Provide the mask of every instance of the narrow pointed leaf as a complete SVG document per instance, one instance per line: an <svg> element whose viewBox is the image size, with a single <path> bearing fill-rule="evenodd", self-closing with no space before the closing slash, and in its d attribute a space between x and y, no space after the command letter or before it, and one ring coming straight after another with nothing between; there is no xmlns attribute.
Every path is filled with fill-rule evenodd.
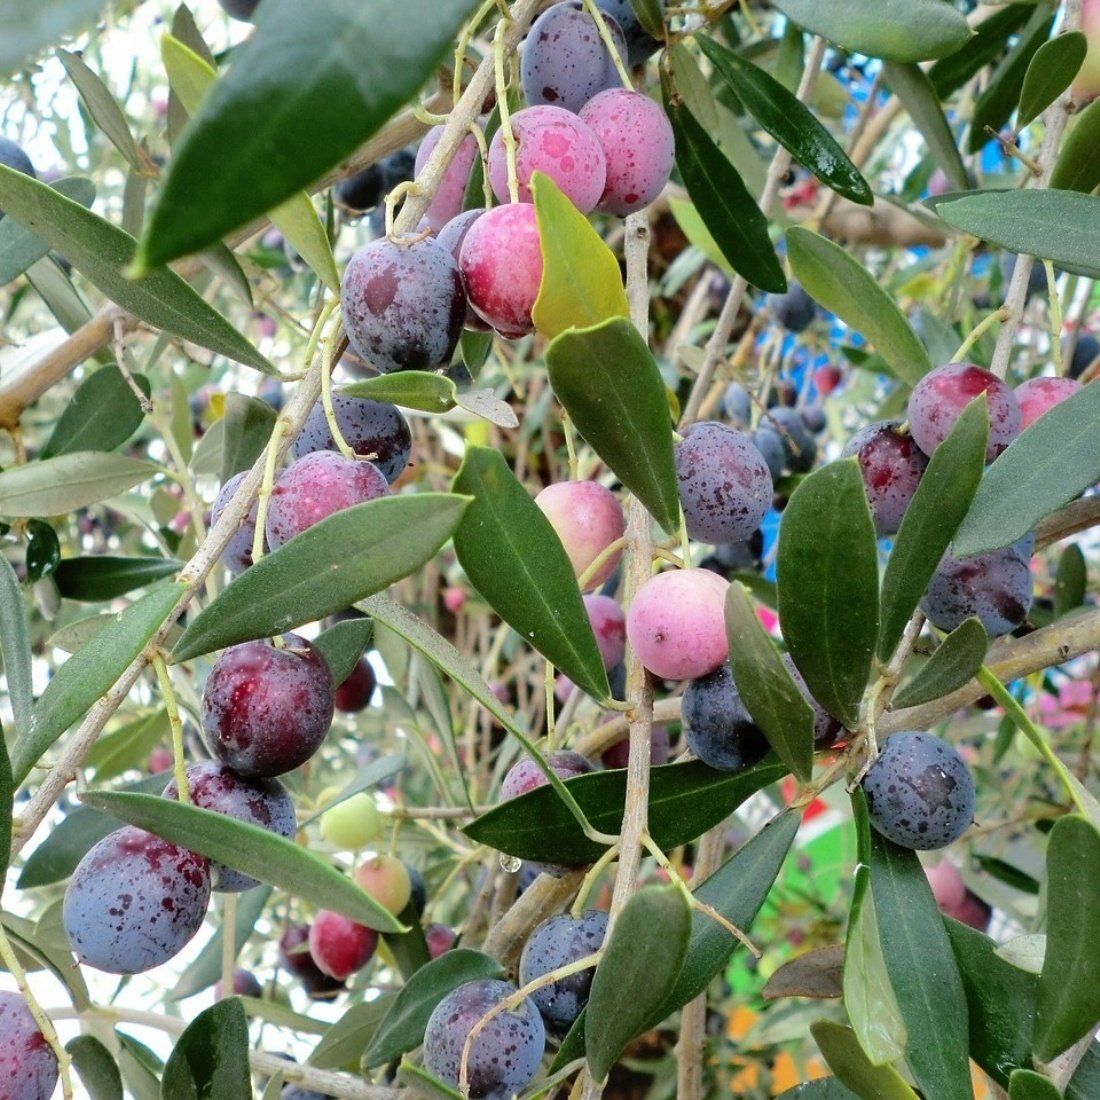
<svg viewBox="0 0 1100 1100"><path fill-rule="evenodd" d="M1046 413L1014 440L986 472L979 485L971 507L957 533L954 552L960 557L1011 544L1033 529L1039 521L1100 480L1100 449L1096 430L1100 419L1100 384L1093 382Z"/></svg>
<svg viewBox="0 0 1100 1100"><path fill-rule="evenodd" d="M22 274L46 256L50 246L14 218L5 218L0 223L0 286L5 285ZM85 207L90 207L95 197L95 187L91 180L80 177L73 177L60 180L52 186L61 194Z"/></svg>
<svg viewBox="0 0 1100 1100"><path fill-rule="evenodd" d="M913 62L945 57L952 54L965 44L972 34L963 16L952 7L937 0L880 0L872 20L867 17L867 10L860 0L776 0L775 6L792 20L809 31L819 34L845 49L892 61Z"/></svg>
<svg viewBox="0 0 1100 1100"><path fill-rule="evenodd" d="M786 279L768 234L767 220L745 185L737 170L715 143L705 128L682 102L666 95L666 108L675 134L676 162L690 197L704 223L731 267L750 283L767 291L781 293L787 289Z"/></svg>
<svg viewBox="0 0 1100 1100"><path fill-rule="evenodd" d="M407 981L430 962L430 954L424 931L414 904L411 900L397 917L408 929L401 933L387 933L383 935L383 941L401 976Z"/></svg>
<svg viewBox="0 0 1100 1100"><path fill-rule="evenodd" d="M0 554L0 654L8 699L14 720L14 733L21 733L28 729L33 703L31 655L25 603L18 579L7 557Z"/></svg>
<svg viewBox="0 0 1100 1100"><path fill-rule="evenodd" d="M169 558L96 556L63 559L54 573L54 579L62 596L74 600L99 602L116 598L138 588L144 587L179 571L185 563Z"/></svg>
<svg viewBox="0 0 1100 1100"><path fill-rule="evenodd" d="M877 543L860 473L855 458L832 463L806 478L792 495L779 527L778 582L780 622L789 651L811 694L827 711L851 729L857 724L859 703L868 680L878 631Z"/></svg>
<svg viewBox="0 0 1100 1100"><path fill-rule="evenodd" d="M270 211L271 221L288 242L331 291L339 294L340 282L327 233L308 194L300 191ZM210 88L217 80L217 72L207 61L170 34L162 38L161 53L173 92L188 115L196 114Z"/></svg>
<svg viewBox="0 0 1100 1100"><path fill-rule="evenodd" d="M9 756L2 728L0 728L0 875L6 876L10 861L11 848L14 790L14 784Z"/></svg>
<svg viewBox="0 0 1100 1100"><path fill-rule="evenodd" d="M781 869L801 821L799 813L789 810L780 814L744 845L717 871L693 891L699 900L713 907L726 919L743 931L747 931L763 905ZM651 1022L657 1022L701 993L726 966L739 944L728 931L706 914L696 911L692 915L692 934L686 960L676 985Z"/></svg>
<svg viewBox="0 0 1100 1100"><path fill-rule="evenodd" d="M319 634L313 644L320 652L331 672L334 684L340 685L356 667L373 633L373 622L365 617L341 621Z"/></svg>
<svg viewBox="0 0 1100 1100"><path fill-rule="evenodd" d="M473 498L454 534L455 553L472 584L524 641L534 647L584 691L599 701L610 697L605 670L568 555L548 519L513 474L499 450L468 445L463 465L454 479L453 491Z"/></svg>
<svg viewBox="0 0 1100 1100"><path fill-rule="evenodd" d="M799 1085L782 1093L777 1100L860 1100L857 1094L853 1092L835 1077L830 1076L813 1080Z"/></svg>
<svg viewBox="0 0 1100 1100"><path fill-rule="evenodd" d="M216 1003L197 1016L178 1039L165 1065L162 1083L162 1100L173 1100L184 1097L195 1097L204 1100L233 1100L251 1093L251 1074L249 1064L249 1033L244 1009L239 998L230 997Z"/></svg>
<svg viewBox="0 0 1100 1100"><path fill-rule="evenodd" d="M1031 5L1021 3L994 9L993 13L975 26L973 37L957 51L938 61L929 69L929 76L940 100L945 101L980 71L1003 53L1012 35L1022 27L1034 10Z"/></svg>
<svg viewBox="0 0 1100 1100"><path fill-rule="evenodd" d="M994 191L972 194L937 203L935 209L940 218L955 228L1014 252L1051 260L1057 265L1092 278L1100 278L1100 197L1063 190L1030 189L1021 191Z"/></svg>
<svg viewBox="0 0 1100 1100"><path fill-rule="evenodd" d="M664 529L671 534L678 529L680 509L675 467L671 417L663 381L653 356L642 337L628 320L616 318L590 329L565 332L552 342L546 354L551 386L582 436L630 491L635 494Z"/></svg>
<svg viewBox="0 0 1100 1100"><path fill-rule="evenodd" d="M40 457L45 458L81 451L110 451L126 443L143 422L144 412L136 396L117 366L108 364L88 376L83 380L60 416ZM148 399L151 391L149 380L145 376L138 374L131 377Z"/></svg>
<svg viewBox="0 0 1100 1100"><path fill-rule="evenodd" d="M0 166L0 208L24 225L65 258L108 298L155 328L157 328L266 373L275 373L275 368L222 316L176 273L166 268L134 280L124 274L133 259L136 243L129 234L46 185L5 166Z"/></svg>
<svg viewBox="0 0 1100 1100"><path fill-rule="evenodd" d="M844 944L831 944L824 947L813 949L797 956L781 966L770 976L761 992L762 999L768 1001L791 997L803 997L820 1000L836 999L842 997L842 980L844 953Z"/></svg>
<svg viewBox="0 0 1100 1100"><path fill-rule="evenodd" d="M1022 129L1035 119L1068 88L1076 76L1086 56L1088 45L1085 34L1072 30L1042 44L1032 58L1027 69L1020 97L1016 128Z"/></svg>
<svg viewBox="0 0 1100 1100"><path fill-rule="evenodd" d="M97 783L101 783L129 769L145 769L153 748L170 740L170 728L167 712L162 707L99 737L85 758L84 767L92 770ZM55 834L50 835L51 842Z"/></svg>
<svg viewBox="0 0 1100 1100"><path fill-rule="evenodd" d="M861 787L856 787L851 796L853 816L856 831L857 863L845 945L843 988L845 1010L860 1047L873 1064L880 1065L897 1061L903 1056L907 1039L905 1024L890 979L883 954L874 897L870 889L871 829L866 800Z"/></svg>
<svg viewBox="0 0 1100 1100"><path fill-rule="evenodd" d="M401 9L402 34L386 33L393 12L390 0L317 0L305 7L296 0L265 0L252 36L236 50L232 67L219 79L181 136L150 219L141 257L144 267L153 267L202 248L290 198L363 143L419 89L452 45L459 27L475 6L475 0L408 0Z"/></svg>
<svg viewBox="0 0 1100 1100"><path fill-rule="evenodd" d="M918 1086L924 1094L942 1100L972 1100L967 1043L967 1003L959 972L938 908L916 853L900 848L873 831L872 836L871 889L874 896L884 961L908 1032L906 1059Z"/></svg>
<svg viewBox="0 0 1100 1100"><path fill-rule="evenodd" d="M692 915L684 894L674 886L646 886L631 896L614 922L593 978L586 1017L586 1056L593 1081L604 1081L630 1040L642 1030L679 979L690 943Z"/></svg>
<svg viewBox="0 0 1100 1100"><path fill-rule="evenodd" d="M1051 832L1047 852L1047 947L1038 987L1034 1054L1041 1062L1049 1062L1100 1024L1100 955L1095 948L1100 934L1100 832L1083 817L1071 815L1059 819Z"/></svg>
<svg viewBox="0 0 1100 1100"><path fill-rule="evenodd" d="M993 138L990 129L996 134L1008 122L1020 98L1026 75L1038 49L1048 38L1053 21L1053 15L1048 5L1037 5L1025 26L1005 56L993 70L985 87L974 105L970 122L968 149L969 153L976 153Z"/></svg>
<svg viewBox="0 0 1100 1100"><path fill-rule="evenodd" d="M468 500L451 494L420 493L387 497L354 506L326 518L261 559L238 577L189 624L173 651L174 660L181 661L242 641L271 636L342 610L414 572L435 555L455 531Z"/></svg>
<svg viewBox="0 0 1100 1100"><path fill-rule="evenodd" d="M143 158L121 108L101 78L86 65L79 54L59 49L57 56L72 81L92 118L118 151L137 172L149 172L152 166L147 156Z"/></svg>
<svg viewBox="0 0 1100 1100"><path fill-rule="evenodd" d="M1038 978L1008 963L999 956L996 943L987 936L950 918L943 918L963 982L968 1004L970 1027L970 1054L975 1063L1004 1089L1008 1087L1010 1074L1014 1067L1029 1067L1032 1063L1032 1039L1035 1022L1035 1007ZM1065 1091L1065 1100L1090 1100L1100 1093L1100 1048L1094 1042L1086 1052Z"/></svg>
<svg viewBox="0 0 1100 1100"><path fill-rule="evenodd" d="M60 515L109 499L160 473L160 467L150 462L122 455L98 452L80 451L11 468L0 473L0 517L26 517Z"/></svg>
<svg viewBox="0 0 1100 1100"><path fill-rule="evenodd" d="M969 189L969 181L961 155L934 88L925 70L915 63L886 62L883 69L886 82L893 93L897 95L908 114L924 138L933 159L946 176L952 189L962 191Z"/></svg>
<svg viewBox="0 0 1100 1100"><path fill-rule="evenodd" d="M884 1065L903 1057L907 1035L906 1029L886 968L883 956L876 909L873 896L865 885L869 880L868 868L860 866L857 870L857 892L861 884L866 892L858 908L854 905L847 938L843 979L843 992L845 1008L860 1046L873 1065Z"/></svg>
<svg viewBox="0 0 1100 1100"><path fill-rule="evenodd" d="M614 317L629 317L629 307L618 261L588 220L543 172L535 172L532 184L543 264L543 277L532 313L536 329L550 339L571 328L589 328Z"/></svg>
<svg viewBox="0 0 1100 1100"><path fill-rule="evenodd" d="M813 757L813 711L784 665L774 644L760 622L746 588L736 581L728 588L725 604L726 629L729 640L729 659L742 701L778 756L801 781L806 782L811 778Z"/></svg>
<svg viewBox="0 0 1100 1100"><path fill-rule="evenodd" d="M911 616L971 505L984 469L988 424L985 394L973 400L959 417L949 436L934 452L898 531L883 578L881 630L878 642L878 658L885 662L892 656Z"/></svg>
<svg viewBox="0 0 1100 1100"><path fill-rule="evenodd" d="M839 1080L863 1097L874 1097L878 1100L917 1100L917 1095L891 1065L876 1065L869 1060L861 1048L854 1031L850 1028L829 1020L821 1020L811 1025L811 1033L827 1063Z"/></svg>
<svg viewBox="0 0 1100 1100"><path fill-rule="evenodd" d="M694 839L735 810L747 797L785 775L785 768L767 761L737 774L717 772L696 761L651 768L648 828L656 843L666 851ZM473 840L522 859L577 866L596 861L606 849L587 837L553 790L543 787L500 804L464 827L463 832ZM617 834L621 827L625 803L627 776L625 769L581 775L564 784L579 803L595 830Z"/></svg>
<svg viewBox="0 0 1100 1100"><path fill-rule="evenodd" d="M220 480L224 483L235 474L251 468L266 446L277 418L276 412L268 403L257 398L234 392L226 395L223 424Z"/></svg>
<svg viewBox="0 0 1100 1100"><path fill-rule="evenodd" d="M23 783L34 765L64 732L84 715L99 698L107 693L172 611L185 589L181 584L170 584L152 591L109 620L92 641L73 654L56 672L35 704L28 727L22 731L13 748L12 765L16 783Z"/></svg>
<svg viewBox="0 0 1100 1100"><path fill-rule="evenodd" d="M359 1071L361 1057L393 1003L396 995L392 993L384 993L372 1001L356 1004L347 1009L338 1021L327 1029L309 1056L309 1064L320 1069Z"/></svg>
<svg viewBox="0 0 1100 1100"><path fill-rule="evenodd" d="M79 804L65 815L34 849L23 863L17 886L21 890L50 885L67 879L87 852L100 840L118 828L118 820ZM122 788L131 791L160 794L167 782L164 775L152 775Z"/></svg>
<svg viewBox="0 0 1100 1100"><path fill-rule="evenodd" d="M807 229L795 227L786 231L788 254L795 277L817 302L867 338L898 378L913 385L931 369L928 353L893 299L861 264L836 244Z"/></svg>
<svg viewBox="0 0 1100 1100"><path fill-rule="evenodd" d="M429 1017L440 1000L460 985L471 981L502 977L501 966L495 959L476 951L458 948L446 953L422 968L406 983L394 1000L363 1055L363 1069L372 1069L394 1060L421 1044Z"/></svg>
<svg viewBox="0 0 1100 1100"><path fill-rule="evenodd" d="M630 5L640 24L654 38L661 39L665 36L663 12L660 0L629 0Z"/></svg>
<svg viewBox="0 0 1100 1100"><path fill-rule="evenodd" d="M515 715L502 704L471 660L425 623L400 604L384 596L376 596L359 603L358 607L425 655L433 664L456 682L491 715L520 743L543 773L552 791L583 836L586 818L562 781L550 767L529 736L520 726Z"/></svg>
<svg viewBox="0 0 1100 1100"><path fill-rule="evenodd" d="M300 845L264 829L212 811L154 795L123 792L85 792L82 803L230 867L309 902L319 908L333 909L360 923L383 932L400 932L403 927L397 919L355 884L352 879Z"/></svg>
<svg viewBox="0 0 1100 1100"><path fill-rule="evenodd" d="M1030 1065L1035 1014L1036 976L1016 968L999 957L996 943L987 936L952 919L944 918L944 922L961 977L968 1005L970 1057L1002 1087L1006 1087L1012 1067Z"/></svg>
<svg viewBox="0 0 1100 1100"><path fill-rule="evenodd" d="M1056 617L1060 617L1084 605L1088 589L1088 572L1087 565L1083 552L1078 544L1072 542L1060 555L1056 572L1054 592L1054 609Z"/></svg>
<svg viewBox="0 0 1100 1100"><path fill-rule="evenodd" d="M980 670L988 648L989 640L978 618L969 618L945 638L933 655L911 680L896 692L891 703L896 708L916 706L948 695L968 683Z"/></svg>
<svg viewBox="0 0 1100 1100"><path fill-rule="evenodd" d="M873 195L867 182L832 136L801 101L769 73L722 46L712 38L700 34L695 40L743 105L764 129L791 153L795 159L838 194L860 204L873 204Z"/></svg>
<svg viewBox="0 0 1100 1100"><path fill-rule="evenodd" d="M1011 1073L1009 1088L1009 1100L1061 1100L1063 1094L1050 1078L1036 1072L1025 1069L1017 1069Z"/></svg>

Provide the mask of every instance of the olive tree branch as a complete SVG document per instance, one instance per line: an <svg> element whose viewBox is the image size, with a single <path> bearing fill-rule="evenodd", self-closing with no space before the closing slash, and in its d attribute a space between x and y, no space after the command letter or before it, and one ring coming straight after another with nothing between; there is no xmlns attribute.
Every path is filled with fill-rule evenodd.
<svg viewBox="0 0 1100 1100"><path fill-rule="evenodd" d="M627 710L625 720L629 736L629 749L624 813L618 847L618 862L609 916L609 932L622 909L634 891L648 824L649 775L653 716L653 694L649 675L632 647L627 645ZM625 229L626 290L632 321L648 345L649 313L648 257L650 232L647 214L643 211L628 216ZM649 512L635 496L627 503L625 539L622 567L624 603L627 607L641 586L650 579L653 547ZM586 1067L582 1075L581 1093L586 1100L599 1100L604 1085L593 1080Z"/></svg>
<svg viewBox="0 0 1100 1100"><path fill-rule="evenodd" d="M1008 683L1042 670L1091 653L1100 647L1100 609L1094 609L1057 622L1020 639L1001 639L992 646L984 666L1003 683ZM927 729L987 694L987 689L976 680L971 680L967 685L940 699L909 708L885 710L877 723L876 732L880 738L902 731ZM579 739L573 748L582 755L593 756L622 741L629 728L625 718L619 717L602 724ZM654 720L658 722L677 722L681 716L681 698L659 700L654 706Z"/></svg>

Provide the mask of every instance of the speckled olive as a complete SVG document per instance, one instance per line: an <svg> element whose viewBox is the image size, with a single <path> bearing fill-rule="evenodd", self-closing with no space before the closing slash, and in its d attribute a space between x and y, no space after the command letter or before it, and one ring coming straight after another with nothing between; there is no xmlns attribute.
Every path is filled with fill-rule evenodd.
<svg viewBox="0 0 1100 1100"><path fill-rule="evenodd" d="M384 476L389 483L394 482L407 467L412 445L410 429L405 418L395 406L371 400L334 394L333 408L337 424L345 441L358 456L370 456L370 461ZM338 450L322 405L319 401L311 411L292 449L293 458L299 459L312 452Z"/></svg>
<svg viewBox="0 0 1100 1100"><path fill-rule="evenodd" d="M749 537L759 526L770 505L773 492L773 481L765 460L747 435L726 425L713 421L694 424L685 431L675 450L676 470L680 497L690 538L712 543L735 542Z"/></svg>
<svg viewBox="0 0 1100 1100"><path fill-rule="evenodd" d="M965 763L954 748L944 741L928 733L906 732L889 737L862 782L872 825L885 837L904 848L923 850L943 848L959 838L974 820L974 789L972 777Z"/></svg>
<svg viewBox="0 0 1100 1100"><path fill-rule="evenodd" d="M524 1089L538 1071L545 1047L545 1031L541 1016L529 998L515 1010L502 1012L491 1019L472 1041L467 1062L467 1082L472 1100L507 1100ZM424 1033L424 1065L431 1074L451 1087L459 1086L462 1052L473 1025L504 999L516 993L516 987L505 981L484 980L465 983L444 997L431 1014Z"/></svg>
<svg viewBox="0 0 1100 1100"><path fill-rule="evenodd" d="M128 826L115 831L94 845L78 863L65 892L62 914L64 928L78 961L113 974L136 974L160 965L177 955L202 926L212 892L208 860L138 828Z"/></svg>
<svg viewBox="0 0 1100 1100"><path fill-rule="evenodd" d="M285 635L282 650L267 641L251 641L223 650L206 680L202 698L201 714L204 736L213 754L238 773L247 777L270 778L297 768L312 756L323 740L333 717L333 684L328 666L313 645L298 635Z"/></svg>
<svg viewBox="0 0 1100 1100"><path fill-rule="evenodd" d="M266 829L286 839L293 839L296 828L296 816L293 801L281 783L273 779L246 779L219 762L207 761L187 766L187 781L190 800L197 806L220 813L251 825ZM240 892L258 885L255 879L217 862L210 862L212 889L221 892ZM164 797L175 800L178 796L177 784L173 778L163 791Z"/></svg>
<svg viewBox="0 0 1100 1100"><path fill-rule="evenodd" d="M587 910L578 918L563 914L553 916L539 924L530 935L522 951L519 966L519 981L522 987L553 971L578 961L596 952L602 947L608 924L607 913L597 910ZM587 1002L594 972L593 968L583 970L557 981L534 992L531 997L549 1030L562 1034L570 1028Z"/></svg>
<svg viewBox="0 0 1100 1100"><path fill-rule="evenodd" d="M466 311L466 297L458 267L450 253L430 237L406 246L381 237L357 251L347 265L341 284L341 299L345 328L353 350L383 373L409 369L432 370L447 365L457 344Z"/></svg>

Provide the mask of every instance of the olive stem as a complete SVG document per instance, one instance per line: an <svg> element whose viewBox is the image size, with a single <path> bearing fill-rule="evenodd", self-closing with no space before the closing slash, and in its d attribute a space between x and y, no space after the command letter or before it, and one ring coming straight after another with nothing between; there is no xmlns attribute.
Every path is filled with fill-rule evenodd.
<svg viewBox="0 0 1100 1100"><path fill-rule="evenodd" d="M1089 817L1089 810L1081 796L1081 787L1073 779L1064 763L1057 756L1040 730L1033 722L1020 704L995 674L984 663L977 673L977 680L984 686L1026 738L1054 770L1067 793L1071 802L1082 815Z"/></svg>
<svg viewBox="0 0 1100 1100"><path fill-rule="evenodd" d="M157 678L165 708L168 716L172 739L174 776L177 787L177 800L185 805L191 802L186 767L183 729L176 696L164 658L160 651L152 654L151 661Z"/></svg>
<svg viewBox="0 0 1100 1100"><path fill-rule="evenodd" d="M458 1088L463 1095L469 1095L468 1063L473 1043L484 1028L498 1015L519 1008L530 994L584 970L596 967L603 955L603 949L553 970L519 988L516 992L501 1000L473 1024L465 1039L460 1058Z"/></svg>
<svg viewBox="0 0 1100 1100"><path fill-rule="evenodd" d="M590 16L596 24L599 35L612 60L624 88L633 91L633 82L625 66L616 44L612 36L604 14L598 7L594 0L583 0L584 6Z"/></svg>
<svg viewBox="0 0 1100 1100"><path fill-rule="evenodd" d="M43 1038L56 1057L61 1081L64 1100L72 1100L73 1094L71 1071L71 1059L60 1039L50 1017L40 1006L30 989L25 972L1 922L0 925L0 958L15 982Z"/></svg>

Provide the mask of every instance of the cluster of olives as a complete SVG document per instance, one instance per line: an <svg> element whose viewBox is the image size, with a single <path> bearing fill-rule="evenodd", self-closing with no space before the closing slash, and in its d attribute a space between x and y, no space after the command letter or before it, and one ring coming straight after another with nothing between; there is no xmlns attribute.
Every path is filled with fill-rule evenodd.
<svg viewBox="0 0 1100 1100"><path fill-rule="evenodd" d="M572 0L549 7L533 24L522 50L522 85L529 106L510 116L515 147L516 195L510 193L508 159L502 130L495 134L488 151L487 176L498 204L490 209L462 210L467 183L479 150L476 139L468 134L447 166L421 225L426 235L412 241L374 240L355 253L345 270L341 295L344 322L354 352L381 372L446 368L464 326L515 339L533 331L532 311L542 278L542 256L530 184L535 172L545 173L582 213L599 212L621 217L650 205L667 183L673 166L674 146L671 127L660 105L638 92L619 87L615 66L593 20L581 3ZM427 162L440 138L442 126L428 132L417 153L416 172ZM626 53L626 41L614 14L604 17L612 38Z"/></svg>
<svg viewBox="0 0 1100 1100"><path fill-rule="evenodd" d="M345 682L336 686L321 652L306 639L289 633L278 641L252 641L230 647L218 656L204 684L201 707L202 734L213 759L187 767L188 796L195 804L292 839L297 819L292 799L278 778L310 761L323 742L337 708L353 712L366 704L375 686L370 664L363 657ZM176 955L202 926L212 891L238 892L256 885L253 879L135 827L123 827L97 843L79 863L66 889L63 924L79 960L106 971L130 975L153 968ZM267 515L264 544L274 549L331 514L384 495L408 463L412 442L407 422L395 408L368 400L335 398L336 423L358 458L345 458L338 453L322 407L315 407L293 447L294 462L275 480ZM311 960L323 974L340 982L371 959L377 934L335 913L322 912L308 935ZM357 882L395 913L408 903L411 885L407 868L390 856L364 862L356 871ZM365 845L382 831L372 800L363 798L332 810L321 821L324 836ZM250 567L257 516L253 510L223 554L223 563L234 574ZM235 496L242 474L227 480L212 509L215 520ZM164 797L180 796L174 778L165 788Z"/></svg>

